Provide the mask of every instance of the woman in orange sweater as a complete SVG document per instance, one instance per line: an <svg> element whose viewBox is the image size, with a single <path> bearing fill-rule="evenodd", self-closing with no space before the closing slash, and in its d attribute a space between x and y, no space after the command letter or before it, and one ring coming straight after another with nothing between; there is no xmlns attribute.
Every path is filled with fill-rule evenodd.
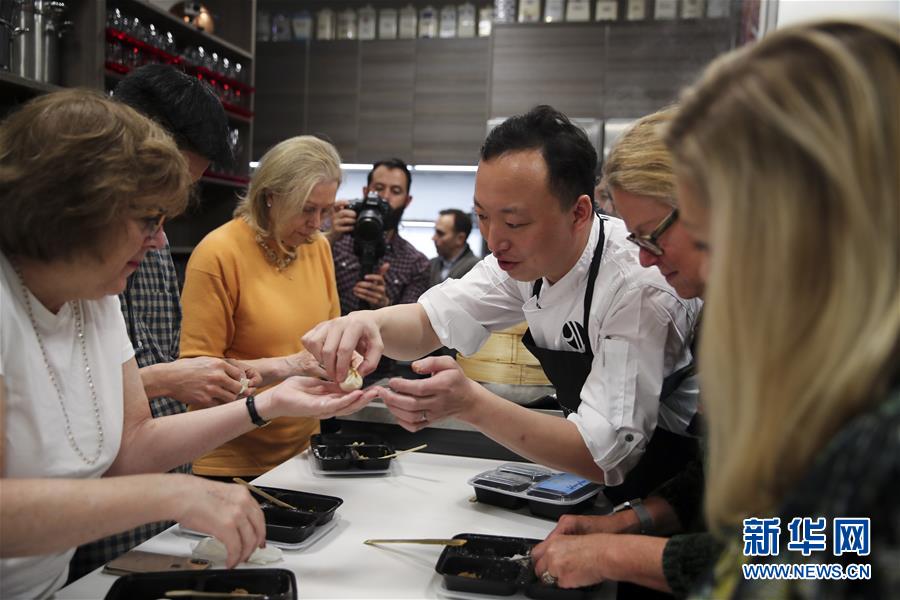
<svg viewBox="0 0 900 600"><path fill-rule="evenodd" d="M326 376L313 358L303 350L301 336L317 324L340 315L330 244L318 231L323 219L331 212L341 179L340 158L332 145L310 135L290 138L273 147L261 160L247 192L236 209L234 219L209 233L195 249L188 264L182 300L184 314L180 348L182 357L207 356L242 359L258 370L263 378L262 388L292 375ZM194 474L212 477L257 476L304 450L318 427L317 418L279 418L263 429L257 429L235 439L194 462Z"/></svg>

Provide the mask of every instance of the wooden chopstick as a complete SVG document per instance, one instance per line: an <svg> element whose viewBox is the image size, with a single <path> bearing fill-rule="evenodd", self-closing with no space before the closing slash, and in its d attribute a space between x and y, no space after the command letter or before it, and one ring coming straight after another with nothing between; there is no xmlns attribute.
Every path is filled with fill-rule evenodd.
<svg viewBox="0 0 900 600"><path fill-rule="evenodd" d="M425 538L423 539L373 539L365 540L364 544L370 545L391 544L416 544L437 545L452 546L456 547L466 545L467 539L433 539Z"/></svg>
<svg viewBox="0 0 900 600"><path fill-rule="evenodd" d="M397 451L391 454L386 455L381 457L369 457L370 460L378 460L385 459L394 458L401 455L418 451L423 449L427 447L427 444L423 444L413 448Z"/></svg>
<svg viewBox="0 0 900 600"><path fill-rule="evenodd" d="M242 479L234 476L233 481L246 487L251 491L278 506L292 510L298 510L296 507L273 496Z"/></svg>

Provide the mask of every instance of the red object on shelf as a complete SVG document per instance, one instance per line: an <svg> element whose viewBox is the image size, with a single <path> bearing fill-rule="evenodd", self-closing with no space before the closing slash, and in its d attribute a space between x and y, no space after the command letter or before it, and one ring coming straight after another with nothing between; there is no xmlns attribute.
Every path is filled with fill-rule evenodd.
<svg viewBox="0 0 900 600"><path fill-rule="evenodd" d="M182 60L177 56L172 55L158 48L131 36L124 32L111 28L107 27L106 31L107 39L111 41L123 42L145 52L155 55L164 60L166 64L181 64Z"/></svg>
<svg viewBox="0 0 900 600"><path fill-rule="evenodd" d="M173 55L116 29L106 27L107 40L123 42L141 50L155 55L161 58L168 64L180 65L189 73L197 76L201 79L207 79L214 83L219 82L252 94L256 88L245 83L222 75L202 66L186 62L181 57Z"/></svg>

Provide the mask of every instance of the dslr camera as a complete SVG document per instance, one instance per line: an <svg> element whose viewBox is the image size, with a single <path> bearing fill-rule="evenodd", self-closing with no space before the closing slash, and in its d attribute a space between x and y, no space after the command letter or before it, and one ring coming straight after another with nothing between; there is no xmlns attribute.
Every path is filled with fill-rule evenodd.
<svg viewBox="0 0 900 600"><path fill-rule="evenodd" d="M373 273L380 259L384 256L385 250L384 234L385 230L384 223L391 211L390 204L375 191L369 191L365 198L354 201L347 206L356 212L356 221L352 235L354 240L354 252L359 260L361 268L360 277Z"/></svg>

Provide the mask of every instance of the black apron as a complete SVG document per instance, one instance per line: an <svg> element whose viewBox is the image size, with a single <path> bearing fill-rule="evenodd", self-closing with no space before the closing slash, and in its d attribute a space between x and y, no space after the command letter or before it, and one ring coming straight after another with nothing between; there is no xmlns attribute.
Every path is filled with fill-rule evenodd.
<svg viewBox="0 0 900 600"><path fill-rule="evenodd" d="M584 298L583 337L585 352L579 352L541 348L536 345L529 328L523 336L522 343L538 360L545 374L556 389L557 400L565 416L577 411L581 401L581 390L592 369L594 355L590 344L589 319L594 289L605 241L603 222L601 218L599 240L592 256ZM683 467L699 453L699 445L696 439L676 434L657 426L639 463L629 472L621 485L606 488L605 493L610 500L617 503L632 499L645 497L657 487L681 471ZM671 374L663 382L660 402L678 388L682 382L694 373L693 362L689 365ZM542 286L543 279L538 279L533 286L532 295L537 296Z"/></svg>

